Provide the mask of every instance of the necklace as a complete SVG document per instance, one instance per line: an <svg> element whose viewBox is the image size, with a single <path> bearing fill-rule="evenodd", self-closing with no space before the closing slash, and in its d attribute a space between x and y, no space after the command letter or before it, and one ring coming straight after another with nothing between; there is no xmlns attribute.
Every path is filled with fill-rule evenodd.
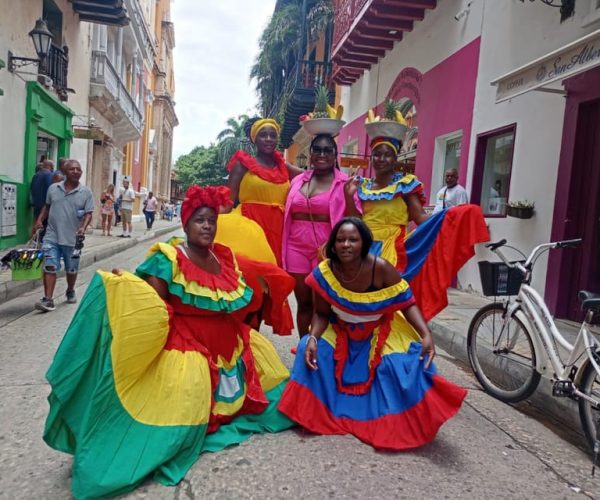
<svg viewBox="0 0 600 500"><path fill-rule="evenodd" d="M220 266L220 261L210 247L208 250L209 253L219 266ZM182 245L184 246L184 250L188 250L184 252L189 258L190 247L186 244L188 243L186 242Z"/></svg>
<svg viewBox="0 0 600 500"><path fill-rule="evenodd" d="M337 270L341 281L345 283L351 283L357 280L361 273L363 268L363 264L364 262L365 261L361 260L360 266L356 274L353 278L348 279L344 276L339 267L340 266L336 264Z"/></svg>

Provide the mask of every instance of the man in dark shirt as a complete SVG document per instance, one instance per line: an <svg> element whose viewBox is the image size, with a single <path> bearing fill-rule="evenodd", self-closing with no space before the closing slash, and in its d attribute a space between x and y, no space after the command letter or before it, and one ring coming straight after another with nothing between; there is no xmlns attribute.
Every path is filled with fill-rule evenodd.
<svg viewBox="0 0 600 500"><path fill-rule="evenodd" d="M54 175L53 168L54 166L52 160L44 160L39 171L33 176L30 187L30 197L33 208L35 222L46 203L46 197L49 186L52 184ZM47 220L44 220L42 233L39 238L43 238L47 223Z"/></svg>

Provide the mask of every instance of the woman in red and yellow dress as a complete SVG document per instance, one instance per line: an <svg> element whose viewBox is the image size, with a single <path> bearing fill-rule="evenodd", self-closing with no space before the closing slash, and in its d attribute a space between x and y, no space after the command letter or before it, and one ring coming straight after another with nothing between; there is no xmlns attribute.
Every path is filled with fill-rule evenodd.
<svg viewBox="0 0 600 500"><path fill-rule="evenodd" d="M232 199L235 205L239 204L240 214L256 222L263 230L270 246L276 258L277 264L281 266L282 239L285 204L290 185L290 179L304 170L287 164L280 152L276 150L281 126L273 119L269 118L257 119L250 124L249 135L256 148L256 157L241 150L235 153L229 162L227 168L230 172L229 183Z"/></svg>
<svg viewBox="0 0 600 500"><path fill-rule="evenodd" d="M149 476L166 485L177 485L202 452L219 450L242 441L255 432L278 432L293 425L276 407L289 375L272 345L262 336L240 321L253 305L253 291L246 282L234 255L228 247L213 243L220 206L230 204L229 189L222 187L201 188L194 186L187 191L181 214L186 238L153 245L135 275L124 272L97 272L84 296L47 373L52 390L49 397L50 409L43 437L52 448L73 454L72 489L76 498L102 497L127 492ZM293 287L293 280L275 266L271 266L278 279L289 280L287 294ZM245 267L253 263L245 258Z"/></svg>

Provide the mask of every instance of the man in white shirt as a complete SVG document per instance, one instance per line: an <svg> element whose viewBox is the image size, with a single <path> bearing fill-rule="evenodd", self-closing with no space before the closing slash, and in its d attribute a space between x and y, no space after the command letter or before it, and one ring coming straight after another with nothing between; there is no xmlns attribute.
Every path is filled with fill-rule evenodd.
<svg viewBox="0 0 600 500"><path fill-rule="evenodd" d="M129 178L125 177L122 182L123 186L120 191L121 203L121 216L123 233L119 237L127 238L131 237L132 229L132 212L135 199L135 191L130 186Z"/></svg>
<svg viewBox="0 0 600 500"><path fill-rule="evenodd" d="M464 204L468 204L469 202L466 190L462 186L458 184L458 171L454 167L445 171L445 180L446 186L439 190L436 197L436 204L433 213L434 214L448 208Z"/></svg>

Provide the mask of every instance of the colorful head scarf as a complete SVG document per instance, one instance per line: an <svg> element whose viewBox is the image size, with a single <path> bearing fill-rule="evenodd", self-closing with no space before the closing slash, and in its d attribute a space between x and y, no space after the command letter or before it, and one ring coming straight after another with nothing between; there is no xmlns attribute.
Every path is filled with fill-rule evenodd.
<svg viewBox="0 0 600 500"><path fill-rule="evenodd" d="M263 118L255 121L252 125L250 132L250 140L254 143L259 131L266 126L270 126L274 128L279 135L280 131L280 126L277 121L271 118Z"/></svg>
<svg viewBox="0 0 600 500"><path fill-rule="evenodd" d="M378 146L383 144L387 145L393 149L397 155L399 152L401 145L401 141L395 138L391 137L387 137L379 136L381 137L376 137L372 140L370 144L371 150L375 149Z"/></svg>
<svg viewBox="0 0 600 500"><path fill-rule="evenodd" d="M233 203L230 197L230 189L224 186L212 186L202 187L197 185L193 185L186 191L185 198L181 207L181 220L184 227L192 215L197 209L206 206L212 208L218 214L221 207L227 207L232 205Z"/></svg>

